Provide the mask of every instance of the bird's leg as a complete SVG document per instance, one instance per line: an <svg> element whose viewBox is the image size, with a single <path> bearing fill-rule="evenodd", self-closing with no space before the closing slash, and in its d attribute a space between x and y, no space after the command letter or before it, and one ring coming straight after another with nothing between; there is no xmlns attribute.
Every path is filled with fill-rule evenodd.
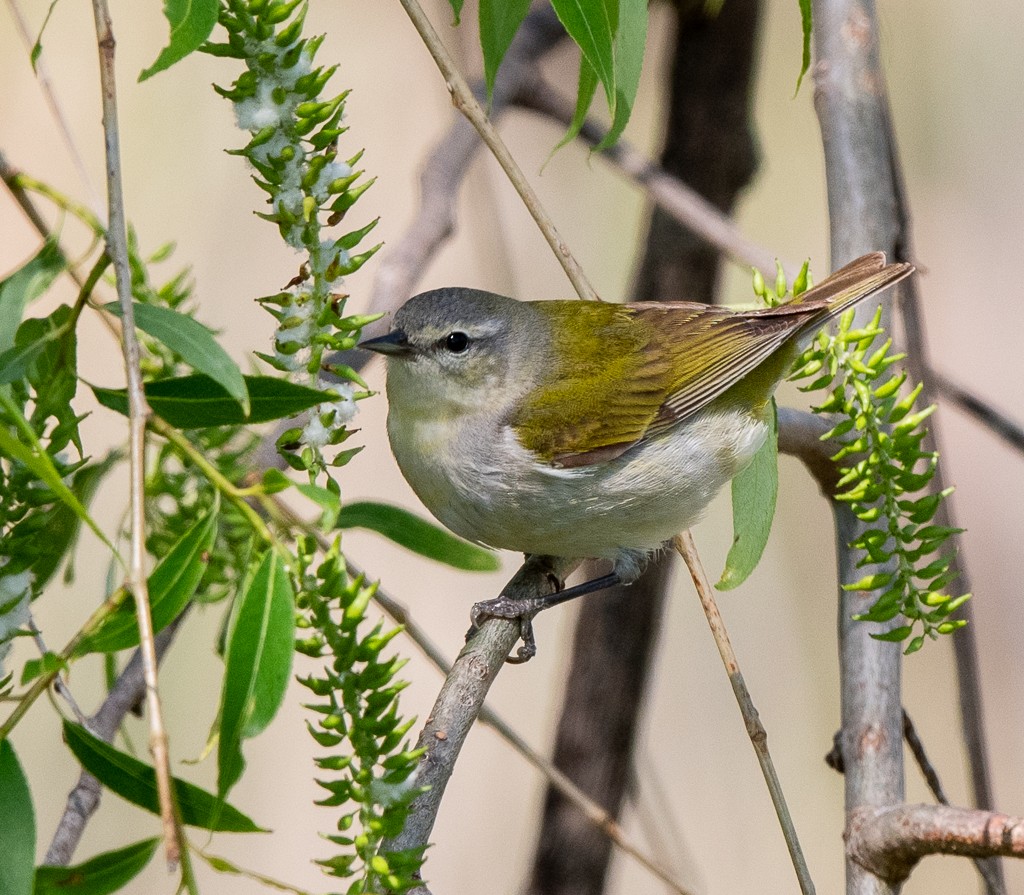
<svg viewBox="0 0 1024 895"><path fill-rule="evenodd" d="M527 661L535 655L537 650L532 621L539 612L584 595L622 583L619 575L613 572L565 589L564 583L550 572L548 574L556 589L554 593L542 596L526 598L515 598L503 595L493 599L476 603L471 610L471 627L466 639L476 631L482 621L487 618L501 618L519 621L522 645L517 651L517 658L508 658L509 663L517 664Z"/></svg>

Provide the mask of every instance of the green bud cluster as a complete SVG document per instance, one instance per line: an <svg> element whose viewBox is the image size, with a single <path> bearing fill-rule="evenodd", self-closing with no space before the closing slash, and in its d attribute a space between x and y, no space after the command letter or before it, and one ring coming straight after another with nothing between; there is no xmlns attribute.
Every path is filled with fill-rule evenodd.
<svg viewBox="0 0 1024 895"><path fill-rule="evenodd" d="M257 354L282 373L303 372L313 388L325 387L321 378L325 370L346 381L330 385L342 397L313 409L306 425L284 436L277 445L291 467L310 473L311 480L329 468L347 463L352 452L343 451L326 460L323 449L339 445L347 437L345 426L355 413L355 401L368 394L365 384L346 367L325 365L325 353L354 348L366 318L343 315L347 296L337 291L343 277L358 270L381 246L354 251L375 226L377 220L335 238L324 233L339 224L373 180L362 180L363 171L357 169L361 151L344 161L338 158L338 138L347 130L342 124L347 92L325 99L320 97L336 67L318 67L313 62L324 37L304 38L302 32L307 6L299 0L224 0L219 21L227 33L227 43L204 45L204 51L244 61L247 70L228 88L215 88L233 103L238 126L252 135L248 144L234 153L242 156L255 168L254 181L266 194L270 210L258 215L276 224L284 242L305 255L299 274L283 291L259 300L277 321L273 354Z"/></svg>
<svg viewBox="0 0 1024 895"><path fill-rule="evenodd" d="M402 628L385 629L381 621L367 633L360 633L366 610L376 588L348 575L338 540L321 556L315 538L303 537L297 545L299 637L295 648L304 655L328 661L320 674L298 679L318 698L306 707L316 714L315 724L308 722L309 732L321 747L347 750L316 759L318 767L337 776L316 781L328 794L318 805L343 808L336 833L325 838L345 849L336 856L319 862L331 876L354 879L347 893L405 892L419 883L414 877L422 863L422 849L384 854L379 848L384 839L397 835L404 826L411 802L423 790L416 785L415 773L422 750L410 749L406 736L415 720L403 720L398 712L398 695L407 684L395 678L406 660L384 656L385 649Z"/></svg>
<svg viewBox="0 0 1024 895"><path fill-rule="evenodd" d="M938 453L922 448L927 431L922 425L936 407L918 409L916 405L922 386L909 387L906 372L892 369L905 355L890 353L892 339L875 346L883 335L880 307L867 327L853 329L853 311L844 313L833 336L825 330L796 363L790 379L812 381L799 387L805 391L831 388L827 399L813 411L838 417L836 425L821 438L834 440L843 445L833 458L840 466L835 500L844 501L866 528L850 546L864 552L858 565L891 564L893 571L875 574L844 586L847 590L880 592L875 604L856 619L887 623L901 615L906 622L875 638L897 642L909 640L905 653L916 652L926 639L952 632L967 622L950 617L971 595L954 596L947 590L955 578L951 554L942 548L958 530L932 523L940 503L953 489L927 493L938 462Z"/></svg>

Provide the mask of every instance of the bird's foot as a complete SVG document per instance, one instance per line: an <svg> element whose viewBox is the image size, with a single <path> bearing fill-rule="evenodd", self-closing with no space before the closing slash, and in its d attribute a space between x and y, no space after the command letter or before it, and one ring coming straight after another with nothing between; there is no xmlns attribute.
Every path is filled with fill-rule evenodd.
<svg viewBox="0 0 1024 895"><path fill-rule="evenodd" d="M485 618L500 618L519 621L522 644L517 651L515 658L509 657L506 661L513 664L525 663L536 654L537 650L533 627L533 619L539 612L577 597L622 583L621 579L615 572L578 584L566 589L561 579L548 570L547 575L554 592L543 596L524 598L515 598L504 595L475 604L471 611L471 627L466 639L474 634Z"/></svg>
<svg viewBox="0 0 1024 895"><path fill-rule="evenodd" d="M476 633L483 621L489 618L495 618L518 621L519 625L519 636L522 642L515 655L505 659L511 664L521 664L536 656L537 648L533 625L533 618L548 605L546 597L517 598L501 595L496 598L476 603L471 610L471 626L467 636L467 640ZM561 590L563 583L551 576L557 590Z"/></svg>

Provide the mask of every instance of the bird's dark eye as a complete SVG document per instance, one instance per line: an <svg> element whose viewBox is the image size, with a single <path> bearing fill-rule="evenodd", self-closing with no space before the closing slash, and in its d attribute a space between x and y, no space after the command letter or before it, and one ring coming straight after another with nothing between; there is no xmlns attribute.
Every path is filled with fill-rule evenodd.
<svg viewBox="0 0 1024 895"><path fill-rule="evenodd" d="M444 341L444 346L447 351L456 354L460 354L464 352L469 348L470 340L466 333L460 331L456 331L449 334Z"/></svg>

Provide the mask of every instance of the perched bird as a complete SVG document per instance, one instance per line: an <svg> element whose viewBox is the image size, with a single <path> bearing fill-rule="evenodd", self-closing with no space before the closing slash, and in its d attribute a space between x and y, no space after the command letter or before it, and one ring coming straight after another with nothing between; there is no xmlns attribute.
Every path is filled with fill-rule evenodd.
<svg viewBox="0 0 1024 895"><path fill-rule="evenodd" d="M469 288L441 288L412 297L395 315L393 331L360 346L387 355L388 434L400 470L425 506L448 528L472 542L529 554L612 560L613 573L563 592L556 601L640 576L647 558L667 540L694 524L717 491L747 465L766 439L771 394L809 341L832 317L912 273L909 263L887 264L881 252L859 258L785 305L742 312L690 302L617 304L580 301L521 301Z"/></svg>

